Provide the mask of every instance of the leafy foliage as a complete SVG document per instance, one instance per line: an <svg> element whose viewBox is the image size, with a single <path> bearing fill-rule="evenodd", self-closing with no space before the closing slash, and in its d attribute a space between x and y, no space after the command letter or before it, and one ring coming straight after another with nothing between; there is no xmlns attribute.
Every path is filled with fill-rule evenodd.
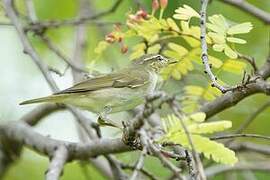
<svg viewBox="0 0 270 180"><path fill-rule="evenodd" d="M215 162L232 165L238 161L236 157L234 152L227 148L222 144L211 140L207 137L201 136L203 134L210 134L215 132L219 132L229 128L232 126L231 121L206 122L202 122L205 120L205 114L200 112L195 114L188 116L183 115L182 120L186 126L189 133L192 141L194 145L195 150L200 153L203 153L206 158L212 158ZM164 129L166 134L158 141L162 143L167 142L171 142L182 145L184 147L191 149L191 146L187 136L183 128L179 119L173 115L169 115L166 119L163 119Z"/></svg>
<svg viewBox="0 0 270 180"><path fill-rule="evenodd" d="M126 24L128 28L124 33L119 27L114 31L106 36L105 41L101 42L96 53L101 54L110 44L119 43L122 48L125 40L130 38L140 39L133 46L130 51L129 58L132 60L140 57L146 54L161 54L178 62L170 65L162 70L161 74L164 79L172 78L179 81L183 79L183 77L193 73L198 67L202 73L200 34L200 28L198 24L199 13L187 5L175 9L175 13L172 18L162 18L163 10L158 20L154 15L156 10L154 8L151 16L142 10L130 15L129 13ZM200 135L222 131L231 127L231 121L223 121L208 123L203 123L205 115L201 113L197 114L192 114L198 110L203 102L212 101L217 97L221 95L221 92L206 83L206 86L198 85L185 85L181 103L183 112L191 114L188 116L183 115L183 119L191 135L196 151L203 153L208 158L212 157L214 161L226 164L233 164L238 161L233 151L226 148L221 144ZM227 20L221 14L213 15L208 18L207 26L208 30L206 39L209 49L209 62L216 75L223 72L226 72L237 76L243 73L246 67L246 63L238 59L238 52L235 47L235 44L243 44L247 42L243 39L236 37L236 35L250 32L252 28L252 24L248 22L239 24ZM168 116L164 122L165 134L160 142L171 141L178 143L187 148L191 148L179 119L174 116ZM219 80L220 84L226 85L226 82Z"/></svg>

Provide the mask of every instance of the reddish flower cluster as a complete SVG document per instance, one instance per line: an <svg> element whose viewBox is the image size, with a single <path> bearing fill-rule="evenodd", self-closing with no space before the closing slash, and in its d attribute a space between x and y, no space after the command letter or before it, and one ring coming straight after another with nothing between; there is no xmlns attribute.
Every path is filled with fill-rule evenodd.
<svg viewBox="0 0 270 180"><path fill-rule="evenodd" d="M127 44L126 46L123 42L123 36L124 36L121 30L121 28L119 24L118 24L114 26L114 31L110 33L105 36L105 41L111 44L114 44L112 43L116 42L120 43L121 49L121 53L123 53L123 54L127 52L128 50Z"/></svg>
<svg viewBox="0 0 270 180"><path fill-rule="evenodd" d="M135 13L137 14L132 14L128 15L128 19L127 22L128 22L127 24L131 23L132 24L142 22L140 21L144 20L148 18L148 15L146 11L142 9L140 9L140 10Z"/></svg>

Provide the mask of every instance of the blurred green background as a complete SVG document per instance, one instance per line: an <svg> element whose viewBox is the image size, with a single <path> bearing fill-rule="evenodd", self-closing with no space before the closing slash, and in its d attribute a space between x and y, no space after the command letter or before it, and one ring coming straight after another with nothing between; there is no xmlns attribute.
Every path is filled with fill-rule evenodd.
<svg viewBox="0 0 270 180"><path fill-rule="evenodd" d="M1 122L18 120L21 116L35 107L35 105L19 107L18 103L26 99L43 96L50 94L50 89L39 71L28 56L22 53L22 46L14 29L12 26L0 26L0 69L1 75L0 82L0 120ZM262 65L268 55L269 49L269 35L270 27L254 17L236 8L216 0L212 0L208 10L209 14L222 14L227 18L238 23L249 21L254 25L254 29L248 34L244 36L248 43L239 47L239 51L243 53L254 57L258 65ZM36 180L44 178L44 173L48 164L48 160L32 151L25 148L22 158L10 168L4 180ZM71 141L78 141L78 136L76 132L76 127L72 115L67 112L59 112L51 115L35 127L35 130L45 135L49 135L54 138ZM66 19L76 17L79 6L79 0L34 0L35 9L39 19L43 20L58 19ZM255 95L246 99L232 108L225 111L218 115L219 118L232 120L234 129L238 127L240 123L244 121L250 113L254 112L261 105L265 102L270 100L270 98L262 95ZM83 165L77 162L73 162L65 166L63 180L105 179L94 168L88 165ZM67 56L71 57L73 52L74 44L74 29L71 27L64 27L47 31L53 41ZM96 69L103 72L107 72L125 65L128 63L128 55L122 55L119 51L119 47L114 46L99 59L98 58ZM89 24L88 28L85 60L87 64L90 64L91 60L95 59L94 49L99 41L104 39L105 34L113 30L113 26L102 26L102 31L99 27ZM261 113L257 118L249 127L245 132L270 135L269 128L270 108ZM63 72L64 68L62 61L44 46L37 38L33 37L32 40L37 48L43 59L49 64ZM133 1L129 0L124 0L116 12L109 15L103 18L104 21L125 22L127 12L132 11L136 11L137 7ZM199 1L181 0L169 0L169 6L165 12L165 16L170 17L176 8L184 4L187 4L199 11ZM155 159L150 158L146 163L146 168L150 169L162 179L169 175L167 171L163 169L159 162ZM90 9L95 13L110 8L115 1L109 0L90 0L91 5ZM72 83L71 73L67 72L65 77L54 76L61 89L70 86ZM270 13L270 0L249 0L247 1ZM124 161L133 163L137 155L135 151L134 156L129 154L117 155ZM147 11L151 13L151 0L141 0ZM270 179L270 173L256 173L257 179ZM17 0L17 6L22 13L25 12L23 0ZM8 22L4 15L4 11L2 8L0 21ZM119 134L108 130L107 136L118 136ZM259 143L270 144L269 142L255 140ZM240 180L243 177L238 176Z"/></svg>

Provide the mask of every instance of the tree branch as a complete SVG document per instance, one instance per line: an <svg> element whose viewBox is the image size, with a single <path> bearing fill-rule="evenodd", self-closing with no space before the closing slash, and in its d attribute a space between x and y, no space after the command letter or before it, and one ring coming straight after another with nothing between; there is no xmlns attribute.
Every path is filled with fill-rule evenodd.
<svg viewBox="0 0 270 180"><path fill-rule="evenodd" d="M270 24L270 13L267 12L260 9L244 0L221 0L224 2L231 5L241 9L250 14L256 17L261 20L267 24Z"/></svg>
<svg viewBox="0 0 270 180"><path fill-rule="evenodd" d="M252 162L252 164L246 163L238 163L233 166L218 165L212 166L208 168L206 168L206 176L209 177L215 176L221 173L228 172L228 171L245 170L251 170L264 171L269 172L270 170L270 165L268 161L266 162Z"/></svg>
<svg viewBox="0 0 270 180"><path fill-rule="evenodd" d="M252 83L245 86L247 87L242 87L241 89L237 89L229 92L217 98L213 101L206 104L201 107L200 111L206 113L207 118L208 118L226 109L235 105L242 100L247 97L253 94L258 93L263 93L267 95L270 95L270 83L260 79L259 79L254 83Z"/></svg>
<svg viewBox="0 0 270 180"><path fill-rule="evenodd" d="M62 145L66 147L68 152L68 160L76 160L74 159L86 160L87 158L94 157L101 155L109 154L114 153L118 153L132 150L133 149L123 143L121 139L104 139L94 140L88 143L74 143L63 141L51 139L50 137L46 137L38 133L33 131L29 126L22 122L14 122L6 125L0 126L0 132L2 132L4 136L9 139L17 142L18 143L22 143L39 153L44 154L50 157L54 156L55 151L58 147Z"/></svg>
<svg viewBox="0 0 270 180"><path fill-rule="evenodd" d="M55 151L54 155L53 156L48 169L46 173L46 180L58 180L61 175L63 171L64 165L66 163L68 156L68 152L65 146L59 146Z"/></svg>

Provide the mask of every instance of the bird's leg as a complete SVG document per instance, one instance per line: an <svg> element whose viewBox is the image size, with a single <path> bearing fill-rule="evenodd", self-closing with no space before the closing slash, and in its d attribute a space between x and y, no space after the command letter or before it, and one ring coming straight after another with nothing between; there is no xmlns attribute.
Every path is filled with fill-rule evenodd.
<svg viewBox="0 0 270 180"><path fill-rule="evenodd" d="M105 106L102 112L100 113L99 114L98 121L97 119L99 125L100 124L102 126L110 126L120 128L119 125L118 125L108 118L108 114L112 111L112 108L109 106Z"/></svg>

